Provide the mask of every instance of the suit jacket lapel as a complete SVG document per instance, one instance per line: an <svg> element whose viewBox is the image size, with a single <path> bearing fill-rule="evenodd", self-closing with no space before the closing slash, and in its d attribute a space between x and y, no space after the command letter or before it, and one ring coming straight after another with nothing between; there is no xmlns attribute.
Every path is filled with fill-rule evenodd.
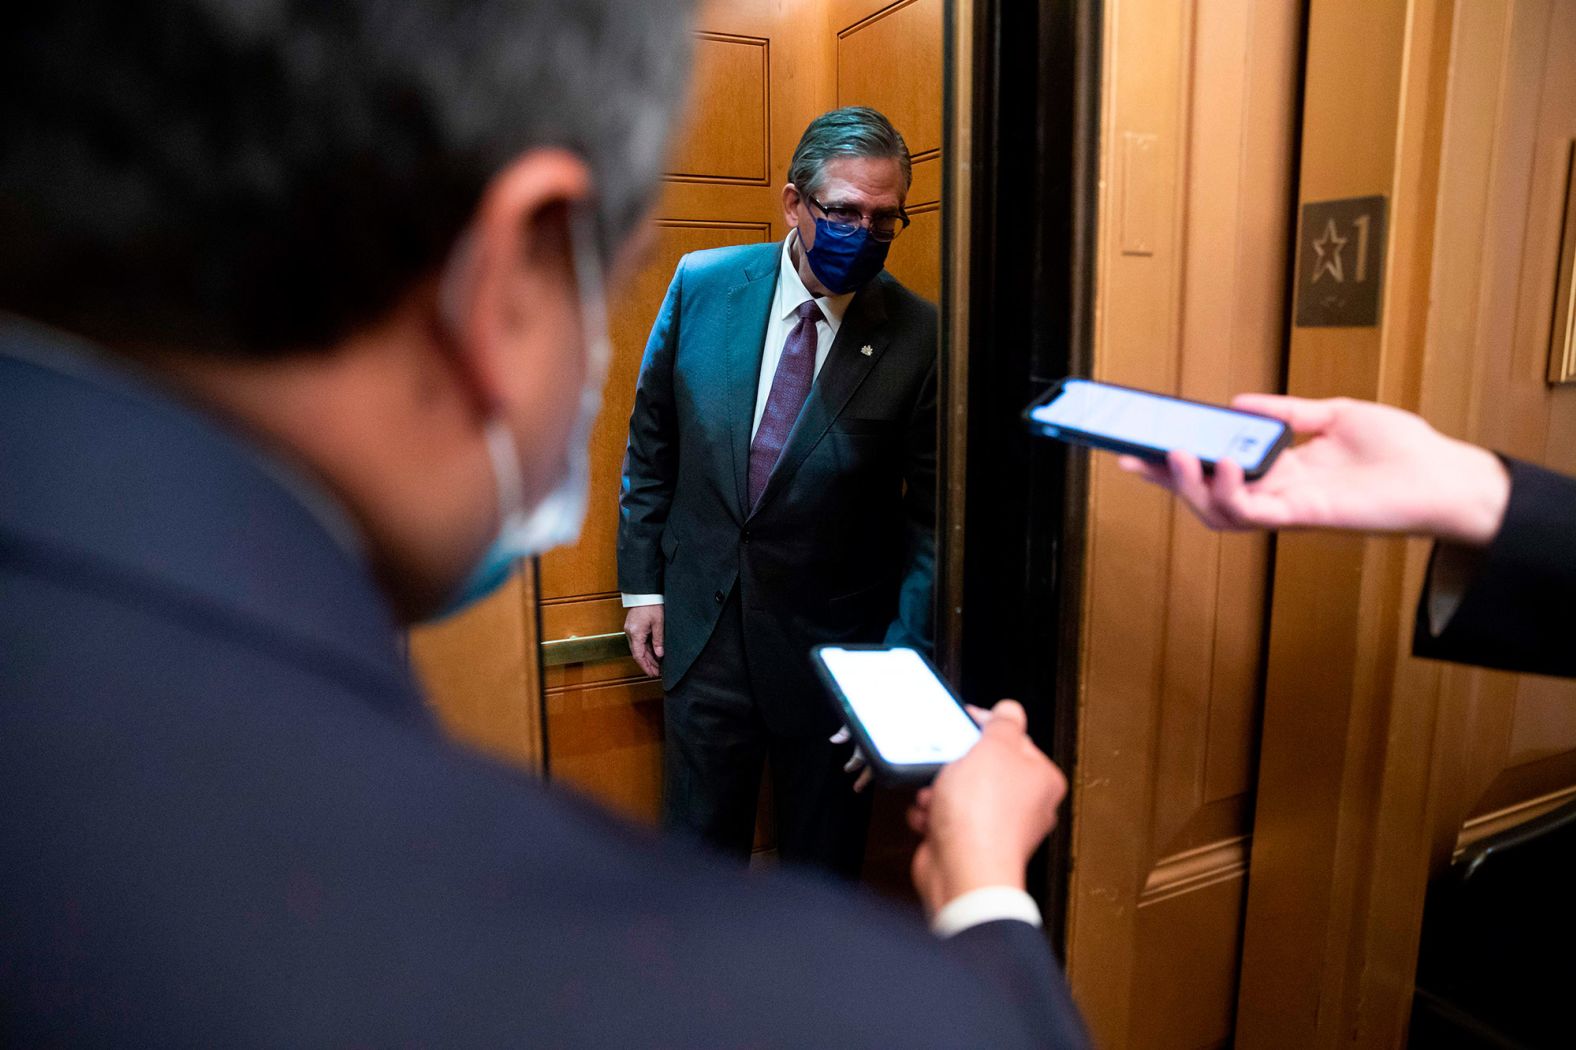
<svg viewBox="0 0 1576 1050"><path fill-rule="evenodd" d="M755 510L765 507L789 481L796 470L821 439L882 355L887 345L885 298L881 280L877 278L854 298L819 374Z"/></svg>
<svg viewBox="0 0 1576 1050"><path fill-rule="evenodd" d="M731 443L738 517L741 522L748 516L747 489L748 461L765 335L776 286L775 276L780 256L774 252L746 265L743 271L744 281L728 289L724 340L727 380L726 410Z"/></svg>

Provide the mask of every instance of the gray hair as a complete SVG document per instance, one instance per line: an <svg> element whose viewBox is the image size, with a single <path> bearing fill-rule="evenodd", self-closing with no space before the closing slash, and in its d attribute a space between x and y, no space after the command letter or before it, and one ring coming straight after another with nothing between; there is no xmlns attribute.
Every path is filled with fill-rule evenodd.
<svg viewBox="0 0 1576 1050"><path fill-rule="evenodd" d="M788 181L807 194L818 193L827 162L840 157L892 158L899 160L906 194L912 179L911 157L903 137L883 114L869 107L851 106L829 111L814 119L807 127L794 151L788 170Z"/></svg>

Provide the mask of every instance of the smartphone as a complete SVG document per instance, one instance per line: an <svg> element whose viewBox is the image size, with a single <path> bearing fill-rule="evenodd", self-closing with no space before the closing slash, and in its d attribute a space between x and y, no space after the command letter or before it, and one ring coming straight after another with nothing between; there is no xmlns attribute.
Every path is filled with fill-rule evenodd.
<svg viewBox="0 0 1576 1050"><path fill-rule="evenodd" d="M1149 460L1162 461L1171 449L1182 449L1197 456L1207 471L1224 458L1236 462L1249 480L1261 477L1291 440L1291 429L1285 422L1267 416L1080 378L1065 378L1025 410L1024 418L1034 432L1070 443L1136 455Z"/></svg>
<svg viewBox="0 0 1576 1050"><path fill-rule="evenodd" d="M812 648L812 659L880 782L895 785L921 785L929 782L943 766L965 754L980 737L980 729L924 656L912 648L874 645L820 645Z"/></svg>

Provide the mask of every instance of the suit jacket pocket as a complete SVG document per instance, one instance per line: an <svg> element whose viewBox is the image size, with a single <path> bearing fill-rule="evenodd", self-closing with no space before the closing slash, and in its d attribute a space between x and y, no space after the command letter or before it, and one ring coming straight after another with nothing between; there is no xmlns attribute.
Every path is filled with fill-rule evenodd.
<svg viewBox="0 0 1576 1050"><path fill-rule="evenodd" d="M848 434L879 434L886 435L895 433L898 429L901 421L893 419L863 418L855 417L841 417L836 421L835 429Z"/></svg>

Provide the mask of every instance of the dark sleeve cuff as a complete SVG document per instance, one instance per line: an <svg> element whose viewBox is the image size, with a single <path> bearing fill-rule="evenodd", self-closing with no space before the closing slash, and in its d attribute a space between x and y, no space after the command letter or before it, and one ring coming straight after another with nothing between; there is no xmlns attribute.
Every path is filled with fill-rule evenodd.
<svg viewBox="0 0 1576 1050"><path fill-rule="evenodd" d="M1504 523L1487 549L1470 552L1443 542L1435 544L1417 611L1413 650L1415 655L1500 669L1576 677L1576 479L1502 456L1512 483ZM1442 590L1454 585L1447 578L1466 569L1459 596L1447 618L1440 615Z"/></svg>
<svg viewBox="0 0 1576 1050"><path fill-rule="evenodd" d="M1084 1050L1092 1045L1066 982L1041 929L1019 920L1003 920L976 925L960 932L942 942L953 956L1008 995L1019 1007L1043 1046Z"/></svg>

